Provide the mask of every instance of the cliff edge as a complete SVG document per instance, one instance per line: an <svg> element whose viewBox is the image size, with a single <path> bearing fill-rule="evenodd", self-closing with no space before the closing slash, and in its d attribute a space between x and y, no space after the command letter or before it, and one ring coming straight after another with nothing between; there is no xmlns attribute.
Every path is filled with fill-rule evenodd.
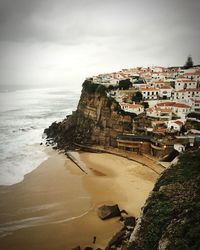
<svg viewBox="0 0 200 250"><path fill-rule="evenodd" d="M104 86L99 84L95 84L87 80L83 83L83 87L77 109L69 116L61 122L55 122L48 128L44 130L48 138L52 138L55 143L57 143L57 148L67 150L72 147L76 144L89 145L116 146L116 139L118 134L126 132L127 133L132 133L132 119L135 114L124 113L120 108L119 104L111 97L107 95L107 90Z"/></svg>

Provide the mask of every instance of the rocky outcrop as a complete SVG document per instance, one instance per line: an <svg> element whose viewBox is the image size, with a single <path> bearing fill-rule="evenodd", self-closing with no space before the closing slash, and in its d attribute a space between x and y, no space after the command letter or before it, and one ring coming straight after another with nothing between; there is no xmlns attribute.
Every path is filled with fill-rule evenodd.
<svg viewBox="0 0 200 250"><path fill-rule="evenodd" d="M200 173L200 150L198 151L184 153L177 164L166 170L157 182L150 196L147 200L141 215L131 236L128 249L131 250L161 250L182 249L187 250L191 249L195 250L200 249L200 241L199 237L200 233Z"/></svg>
<svg viewBox="0 0 200 250"><path fill-rule="evenodd" d="M120 210L117 204L115 205L104 205L99 207L97 211L99 218L101 218L103 220L111 218L120 216L121 214Z"/></svg>
<svg viewBox="0 0 200 250"><path fill-rule="evenodd" d="M82 91L77 110L61 122L57 123L54 122L49 128L45 129L45 133L47 134L48 138L52 138L55 143L57 143L58 148L62 149L66 149L73 146L74 143L82 144L87 145L91 145L116 146L116 139L117 135L124 132L128 133L132 132L132 122L133 114L126 114L120 110L119 105L113 98L107 96L106 89L99 91L99 86L101 85L91 83L92 90L84 85Z"/></svg>

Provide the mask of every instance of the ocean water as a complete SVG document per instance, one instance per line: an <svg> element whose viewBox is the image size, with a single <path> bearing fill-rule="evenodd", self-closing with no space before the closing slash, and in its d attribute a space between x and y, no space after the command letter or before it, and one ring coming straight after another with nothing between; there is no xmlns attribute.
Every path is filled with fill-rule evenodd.
<svg viewBox="0 0 200 250"><path fill-rule="evenodd" d="M43 161L47 158L47 154L45 152L45 147L40 145L42 138L44 129L49 126L52 122L62 120L74 110L75 110L80 96L80 91L72 91L65 88L48 88L43 89L29 89L13 91L0 92L0 185L11 185L19 182L24 179L24 175L30 172L38 166Z"/></svg>

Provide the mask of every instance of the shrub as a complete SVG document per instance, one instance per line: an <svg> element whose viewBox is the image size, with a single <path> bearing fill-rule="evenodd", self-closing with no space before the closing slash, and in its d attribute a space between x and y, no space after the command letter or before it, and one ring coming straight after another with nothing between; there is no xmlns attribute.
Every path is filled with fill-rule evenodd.
<svg viewBox="0 0 200 250"><path fill-rule="evenodd" d="M130 79L125 79L127 80L123 80L119 81L119 88L125 90L129 89L132 85L132 82L131 84Z"/></svg>
<svg viewBox="0 0 200 250"><path fill-rule="evenodd" d="M94 83L90 80L85 80L82 85L83 89L87 92L91 94L93 93L97 93L101 95L105 95L106 94L106 90L107 88L103 85Z"/></svg>

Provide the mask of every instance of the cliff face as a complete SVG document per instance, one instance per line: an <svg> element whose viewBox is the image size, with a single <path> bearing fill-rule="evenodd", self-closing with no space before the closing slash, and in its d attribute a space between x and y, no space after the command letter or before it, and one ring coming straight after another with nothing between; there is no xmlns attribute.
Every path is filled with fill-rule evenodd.
<svg viewBox="0 0 200 250"><path fill-rule="evenodd" d="M196 250L200 249L200 201L200 150L193 152L185 152L180 158L178 164L166 170L156 183L152 193L146 202L142 214L130 239L130 243L129 250L170 250L174 249L179 250Z"/></svg>
<svg viewBox="0 0 200 250"><path fill-rule="evenodd" d="M120 114L118 104L111 98L107 96L105 90L99 92L96 85L96 89L92 91L85 87L83 87L79 103L76 111L61 122L57 123L53 123L50 127L45 130L45 132L49 138L52 138L57 144L59 148L66 148L70 147L75 143L87 145L101 145L106 146L110 145L112 146L116 146L116 139L117 135L124 132L128 133L132 133L132 116L125 114Z"/></svg>
<svg viewBox="0 0 200 250"><path fill-rule="evenodd" d="M165 171L157 182L143 209L142 214L138 221L129 241L129 246L124 246L123 249L134 250L199 250L200 248L200 187L200 150L193 152L187 152L181 155L179 162ZM75 144L91 145L116 146L116 138L119 133L130 133L134 130L143 130L143 126L148 126L150 121L143 116L139 116L133 121L133 117L120 111L119 106L112 98L107 97L105 89L102 86L89 83L83 86L79 103L76 111L61 122L53 124L45 130L46 135L57 143L58 148L67 150Z"/></svg>

